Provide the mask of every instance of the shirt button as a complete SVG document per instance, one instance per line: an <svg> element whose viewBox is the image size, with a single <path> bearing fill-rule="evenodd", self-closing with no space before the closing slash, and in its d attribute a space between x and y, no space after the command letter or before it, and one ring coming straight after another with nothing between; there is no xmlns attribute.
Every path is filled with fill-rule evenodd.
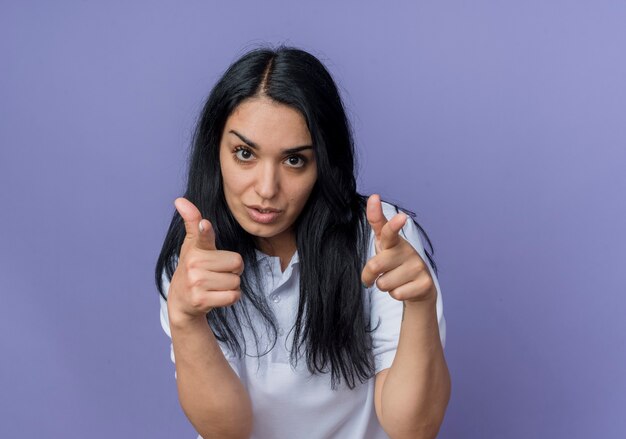
<svg viewBox="0 0 626 439"><path fill-rule="evenodd" d="M278 333L281 337L282 336L284 335L284 330L281 328L279 328Z"/></svg>
<svg viewBox="0 0 626 439"><path fill-rule="evenodd" d="M281 302L280 301L280 297L279 295L275 293L270 295L270 299L275 303Z"/></svg>

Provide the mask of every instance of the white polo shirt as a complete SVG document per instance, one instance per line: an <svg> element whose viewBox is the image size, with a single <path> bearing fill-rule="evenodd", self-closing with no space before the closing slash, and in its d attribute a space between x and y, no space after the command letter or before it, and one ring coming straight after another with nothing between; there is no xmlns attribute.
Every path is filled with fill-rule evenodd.
<svg viewBox="0 0 626 439"><path fill-rule="evenodd" d="M243 328L249 353L242 359L236 358L225 345L220 343L223 353L249 393L254 415L252 439L290 439L304 437L312 439L320 438L379 439L388 438L378 421L374 405L374 378L356 386L352 391L342 382L335 391L331 390L330 374L313 375L308 371L305 358L300 359L295 370L289 363L290 350L299 298L299 259L296 251L285 271L281 272L279 258L270 256L257 251L257 261L261 267L263 290L277 319L279 332L276 344L272 349L267 331L253 315L253 325L256 329L260 353L270 350L267 354L259 357L249 355L258 352L249 328ZM398 344L402 314L402 302L393 299L388 293L380 291L375 285L364 290L366 314L371 322L371 328L379 327L371 333L376 373L390 367L393 361ZM409 218L403 229L404 236L418 252L429 268L437 289L436 311L442 345L445 346L446 330L442 299L439 283L425 255L424 249L415 224ZM166 301L160 296L160 321L165 333L171 337ZM383 202L383 211L388 220L397 213L394 206ZM375 254L373 232L370 238L369 259ZM166 296L170 284L164 275L164 289ZM171 346L171 361L175 361L173 347Z"/></svg>

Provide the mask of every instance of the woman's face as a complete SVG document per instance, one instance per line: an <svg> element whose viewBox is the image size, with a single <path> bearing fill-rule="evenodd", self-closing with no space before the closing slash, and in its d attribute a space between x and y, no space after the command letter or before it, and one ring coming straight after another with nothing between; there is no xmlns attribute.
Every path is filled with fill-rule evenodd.
<svg viewBox="0 0 626 439"><path fill-rule="evenodd" d="M220 161L225 199L233 215L244 230L275 248L295 244L293 225L305 205L317 178L317 171L311 137L304 118L297 110L264 97L248 99L241 103L227 119L220 143Z"/></svg>

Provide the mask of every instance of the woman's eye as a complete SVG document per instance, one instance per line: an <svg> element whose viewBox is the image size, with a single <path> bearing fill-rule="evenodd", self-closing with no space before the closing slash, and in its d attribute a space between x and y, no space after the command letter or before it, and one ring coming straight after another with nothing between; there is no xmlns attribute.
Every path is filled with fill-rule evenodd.
<svg viewBox="0 0 626 439"><path fill-rule="evenodd" d="M298 156L291 156L285 161L292 167L298 168L305 165L305 161L302 157Z"/></svg>
<svg viewBox="0 0 626 439"><path fill-rule="evenodd" d="M237 148L235 151L235 158L241 161L249 161L252 157L253 155L251 151L247 149L243 148Z"/></svg>

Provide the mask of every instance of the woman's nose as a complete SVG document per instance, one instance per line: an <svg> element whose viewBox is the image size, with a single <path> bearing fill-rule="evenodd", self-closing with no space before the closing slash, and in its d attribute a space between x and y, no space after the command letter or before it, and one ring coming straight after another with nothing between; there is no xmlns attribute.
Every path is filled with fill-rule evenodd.
<svg viewBox="0 0 626 439"><path fill-rule="evenodd" d="M269 163L258 166L258 170L255 187L255 190L259 196L265 199L271 199L276 195L279 189L279 178L278 173L274 165Z"/></svg>

